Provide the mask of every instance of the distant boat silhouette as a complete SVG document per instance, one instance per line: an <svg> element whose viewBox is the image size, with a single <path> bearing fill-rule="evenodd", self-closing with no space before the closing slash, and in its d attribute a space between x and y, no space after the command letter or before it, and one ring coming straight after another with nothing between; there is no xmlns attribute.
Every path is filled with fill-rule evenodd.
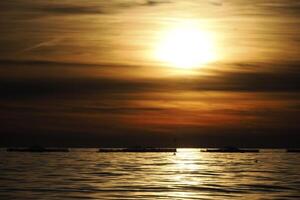
<svg viewBox="0 0 300 200"><path fill-rule="evenodd" d="M201 152L209 152L224 153L248 153L246 152L253 153L251 152L255 153L259 153L259 150L257 149L242 149L235 147L222 147L224 148L209 149L201 150Z"/></svg>
<svg viewBox="0 0 300 200"><path fill-rule="evenodd" d="M175 148L146 148L137 147L133 148L101 148L100 147L99 152L105 152L103 153L108 152L142 152L140 153L149 152L177 152L177 149Z"/></svg>
<svg viewBox="0 0 300 200"><path fill-rule="evenodd" d="M65 148L46 148L39 146L30 146L32 147L24 148L7 148L7 151L10 152L69 152L69 149Z"/></svg>
<svg viewBox="0 0 300 200"><path fill-rule="evenodd" d="M290 149L286 149L286 152L296 153L300 153L300 149L288 148Z"/></svg>

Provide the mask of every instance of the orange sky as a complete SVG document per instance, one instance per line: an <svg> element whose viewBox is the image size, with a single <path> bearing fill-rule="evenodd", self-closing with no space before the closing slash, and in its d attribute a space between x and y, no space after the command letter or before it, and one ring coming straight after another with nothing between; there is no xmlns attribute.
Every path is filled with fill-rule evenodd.
<svg viewBox="0 0 300 200"><path fill-rule="evenodd" d="M241 0L215 1L177 0L148 2L143 0L139 1L96 1L92 0L58 1L60 2L17 0L0 2L0 90L0 118L3 124L0 129L1 141L0 145L33 143L35 139L44 144L96 145L97 141L104 145L114 145L115 138L123 138L126 144L146 143L162 145L168 143L171 137L181 138L183 145L211 145L218 144L253 145L262 145L264 140L266 146L287 145L299 142L299 122L300 38L300 5L297 1L275 0L246 2Z"/></svg>

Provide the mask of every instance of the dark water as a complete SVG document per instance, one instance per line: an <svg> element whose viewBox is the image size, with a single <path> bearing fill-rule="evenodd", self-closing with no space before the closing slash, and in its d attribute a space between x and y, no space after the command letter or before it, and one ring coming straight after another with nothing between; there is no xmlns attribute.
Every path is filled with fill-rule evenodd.
<svg viewBox="0 0 300 200"><path fill-rule="evenodd" d="M202 153L197 149L180 149L176 155L169 153L97 153L95 149L72 149L71 153L17 153L0 151L0 199L300 199L300 153L286 153L282 150L265 150L260 153L226 154L220 153Z"/></svg>

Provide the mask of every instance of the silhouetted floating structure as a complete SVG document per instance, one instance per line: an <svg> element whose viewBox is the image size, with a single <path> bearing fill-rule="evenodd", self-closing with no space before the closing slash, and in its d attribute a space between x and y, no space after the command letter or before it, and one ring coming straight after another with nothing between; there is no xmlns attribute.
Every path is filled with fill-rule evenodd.
<svg viewBox="0 0 300 200"><path fill-rule="evenodd" d="M33 147L23 148L7 148L7 151L10 152L69 152L69 149L65 148L46 148L39 146L31 146Z"/></svg>
<svg viewBox="0 0 300 200"><path fill-rule="evenodd" d="M240 149L236 147L226 147L222 148L211 149L199 150L202 152L209 152L224 153L249 153L247 152L252 153L259 153L259 150L257 149Z"/></svg>
<svg viewBox="0 0 300 200"><path fill-rule="evenodd" d="M296 149L290 148L292 149L286 149L286 152L295 153L300 153L300 149Z"/></svg>
<svg viewBox="0 0 300 200"><path fill-rule="evenodd" d="M100 147L99 152L104 152L102 153L109 152L134 152L138 153L138 152L142 153L149 152L177 152L177 149L175 148L101 148Z"/></svg>

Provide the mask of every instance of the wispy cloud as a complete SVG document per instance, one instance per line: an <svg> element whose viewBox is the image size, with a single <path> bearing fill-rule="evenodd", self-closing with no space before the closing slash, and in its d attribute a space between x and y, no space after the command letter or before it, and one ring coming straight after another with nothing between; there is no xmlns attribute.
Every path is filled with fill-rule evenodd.
<svg viewBox="0 0 300 200"><path fill-rule="evenodd" d="M53 4L45 6L39 7L38 7L35 9L41 12L43 12L55 14L64 14L68 15L69 14L73 15L76 14L80 15L85 14L104 14L105 12L103 8L98 6L77 5L67 4L60 4L54 5L56 4Z"/></svg>
<svg viewBox="0 0 300 200"><path fill-rule="evenodd" d="M60 38L49 39L51 40L41 42L25 49L20 52L25 52L35 50L42 47L47 47L56 45L58 43L64 39L63 37L58 37Z"/></svg>
<svg viewBox="0 0 300 200"><path fill-rule="evenodd" d="M218 6L222 6L223 4L223 0L209 0L209 4L210 3L213 5Z"/></svg>

